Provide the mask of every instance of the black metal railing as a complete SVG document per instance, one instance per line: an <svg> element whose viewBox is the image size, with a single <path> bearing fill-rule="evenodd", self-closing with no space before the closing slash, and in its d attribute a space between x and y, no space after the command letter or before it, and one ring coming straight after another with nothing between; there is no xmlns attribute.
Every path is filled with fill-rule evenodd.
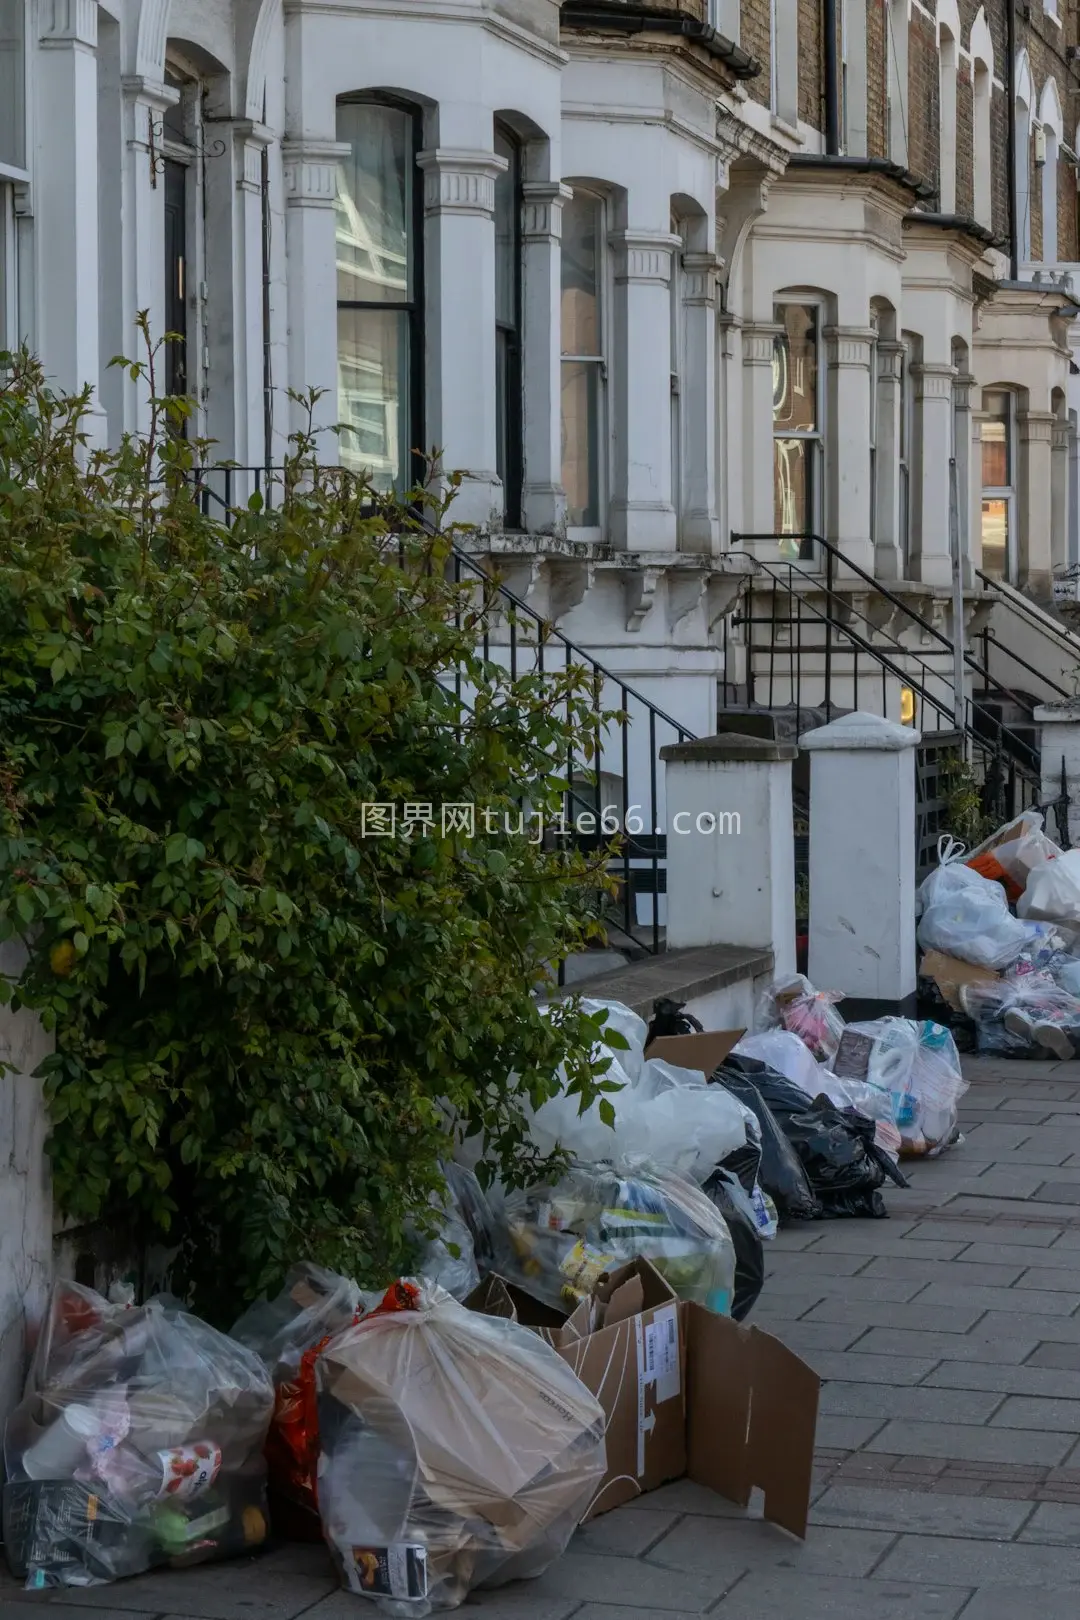
<svg viewBox="0 0 1080 1620"><path fill-rule="evenodd" d="M602 913L604 929L633 954L660 954L666 935L666 810L659 750L668 744L693 740L696 735L574 642L510 588L480 560L454 544L448 563L448 576L457 586L476 585L467 602L457 593L456 626L474 628L483 661L503 667L514 681L526 676L562 676L573 670L582 671L591 687L596 729L592 740L594 765L572 754L564 762L566 801L562 826L549 836L565 838L584 853L600 854L616 841L618 853L606 864L618 892ZM229 524L255 495L271 510L283 487L282 469L224 466L192 471L191 480L203 512ZM447 673L462 704L469 706L468 684L460 669ZM602 715L612 717L605 731Z"/></svg>
<svg viewBox="0 0 1080 1620"><path fill-rule="evenodd" d="M1001 583L980 570L975 570L975 575L994 604L1057 647L1058 653L1075 668L1079 659L1077 641L1065 625L1060 624L1048 615L1041 613L1018 592L1005 590ZM1079 694L1066 688L1060 681L1026 659L1004 640L993 625L986 624L978 634L983 649L982 662L989 669L992 656L1006 661L1010 668L1010 684L1020 684L1027 675L1051 691L1053 698L1037 701L1075 700ZM1012 675L1013 670L1021 671L1020 675Z"/></svg>

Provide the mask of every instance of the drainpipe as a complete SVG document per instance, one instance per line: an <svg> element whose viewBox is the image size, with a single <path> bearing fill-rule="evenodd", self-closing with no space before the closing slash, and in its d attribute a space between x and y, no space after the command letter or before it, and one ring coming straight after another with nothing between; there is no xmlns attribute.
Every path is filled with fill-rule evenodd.
<svg viewBox="0 0 1080 1620"><path fill-rule="evenodd" d="M824 63L825 95L825 130L826 152L827 156L837 156L840 152L840 136L837 31L838 21L837 0L823 0Z"/></svg>
<svg viewBox="0 0 1080 1620"><path fill-rule="evenodd" d="M1006 56L1009 67L1007 86L1007 171L1008 227L1010 243L1010 277L1015 283L1019 278L1019 235L1017 181L1017 143L1015 77L1016 51L1016 0L1006 0Z"/></svg>

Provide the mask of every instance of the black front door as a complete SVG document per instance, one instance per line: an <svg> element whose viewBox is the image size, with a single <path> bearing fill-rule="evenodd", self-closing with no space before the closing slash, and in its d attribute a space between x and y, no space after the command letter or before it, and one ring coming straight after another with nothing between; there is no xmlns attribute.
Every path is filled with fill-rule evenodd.
<svg viewBox="0 0 1080 1620"><path fill-rule="evenodd" d="M184 164L171 160L165 160L165 319L167 332L179 335L165 346L165 392L170 395L185 395L188 391L187 362L187 288L186 209L187 169Z"/></svg>

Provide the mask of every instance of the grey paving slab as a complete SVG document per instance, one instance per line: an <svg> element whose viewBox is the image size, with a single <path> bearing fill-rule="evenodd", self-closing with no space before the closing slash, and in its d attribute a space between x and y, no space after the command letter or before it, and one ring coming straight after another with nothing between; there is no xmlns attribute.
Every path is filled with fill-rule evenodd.
<svg viewBox="0 0 1080 1620"><path fill-rule="evenodd" d="M1076 1207L1070 1202L1037 1201L1034 1195L1010 1196L982 1194L974 1196L965 1192L941 1199L940 1210L947 1218L966 1217L981 1221L1000 1218L1018 1220L1039 1219L1063 1229L1070 1223L1078 1219Z"/></svg>
<svg viewBox="0 0 1080 1620"><path fill-rule="evenodd" d="M798 1570L803 1576L836 1574L854 1576L867 1575L889 1547L893 1538L889 1533L870 1530L821 1527L802 1542L764 1521L741 1522L687 1518L680 1522L648 1555L647 1564L717 1577L729 1584L740 1572L785 1569Z"/></svg>
<svg viewBox="0 0 1080 1620"><path fill-rule="evenodd" d="M829 1225L814 1253L831 1252L882 1258L905 1258L947 1261L962 1253L982 1232L973 1227L969 1236L957 1228L952 1241L915 1240L915 1232L911 1237L895 1234L892 1220L887 1223L888 1230L881 1232L882 1223L868 1223L838 1221Z"/></svg>
<svg viewBox="0 0 1080 1620"><path fill-rule="evenodd" d="M1031 1503L973 1496L948 1496L946 1512L942 1498L927 1491L840 1484L829 1487L814 1505L811 1514L811 1523L926 1534L947 1534L984 1539L1011 1539L1031 1517Z"/></svg>
<svg viewBox="0 0 1080 1620"><path fill-rule="evenodd" d="M5 1592L0 1598L0 1612L5 1620L40 1620L44 1606L40 1597L33 1594L21 1594L9 1599ZM63 1608L64 1620L102 1620L103 1609L89 1607L82 1604L65 1604ZM158 1613L142 1612L137 1610L117 1607L116 1613L122 1613L124 1620L158 1620Z"/></svg>
<svg viewBox="0 0 1080 1620"><path fill-rule="evenodd" d="M573 1620L632 1620L640 1620L641 1610L630 1609L623 1605L615 1606L604 1604L588 1604L574 1611ZM687 1611L665 1610L656 1611L654 1620L688 1620ZM492 1620L499 1620L493 1614Z"/></svg>
<svg viewBox="0 0 1080 1620"><path fill-rule="evenodd" d="M984 1211L981 1217L974 1216L969 1220L927 1220L920 1223L909 1233L908 1240L919 1244L926 1240L968 1245L975 1242L987 1243L989 1234ZM1061 1234L1061 1230L1045 1225L1027 1227L999 1225L995 1223L993 1231L995 1241L999 1236L1002 1243L1020 1244L1030 1247L1050 1247Z"/></svg>
<svg viewBox="0 0 1080 1620"><path fill-rule="evenodd" d="M698 1615L711 1607L748 1564L726 1572L687 1565L680 1566L677 1580L656 1562L655 1552L646 1560L572 1551L555 1561L537 1581L528 1583L530 1591L538 1598L575 1600L579 1604L595 1602L651 1612L661 1611L677 1601L682 1611ZM711 1539L715 1531L725 1525L725 1520L686 1520L684 1523L705 1527L698 1532L701 1539ZM733 1526L741 1535L754 1527L740 1522Z"/></svg>
<svg viewBox="0 0 1080 1620"><path fill-rule="evenodd" d="M800 1251L777 1250L772 1243L765 1246L765 1266L767 1278L779 1278L787 1276L798 1276L804 1279L829 1276L842 1277L853 1275L872 1263L866 1254L844 1254L816 1248Z"/></svg>
<svg viewBox="0 0 1080 1620"><path fill-rule="evenodd" d="M818 1418L816 1440L818 1449L831 1449L849 1451L859 1450L868 1443L883 1426L886 1420L885 1414L871 1417L829 1413L822 1411Z"/></svg>
<svg viewBox="0 0 1080 1620"><path fill-rule="evenodd" d="M1017 1365L1027 1361L1040 1346L1036 1336L1018 1338L1015 1333L1026 1326L1019 1317L1011 1318L1014 1334L986 1338L982 1332L968 1334L918 1331L914 1329L871 1328L857 1341L860 1354L932 1356L945 1360L970 1361Z"/></svg>
<svg viewBox="0 0 1080 1620"><path fill-rule="evenodd" d="M472 1593L458 1613L464 1616L477 1616L481 1620L565 1620L579 1612L579 1604L572 1599L548 1596L536 1591L535 1583L527 1582L490 1591ZM304 1612L303 1620L374 1620L380 1612L375 1606L342 1589ZM639 1607L634 1613L641 1620L642 1611ZM626 1613L624 1608L615 1612Z"/></svg>
<svg viewBox="0 0 1080 1620"><path fill-rule="evenodd" d="M793 1251L800 1251L816 1246L822 1236L823 1228L820 1222L797 1223L781 1230L771 1242L774 1248Z"/></svg>
<svg viewBox="0 0 1080 1620"><path fill-rule="evenodd" d="M1026 1358L1026 1364L1034 1367L1080 1371L1080 1346L1069 1344L1052 1343L1046 1342L1039 1345L1030 1357Z"/></svg>
<svg viewBox="0 0 1080 1620"><path fill-rule="evenodd" d="M1042 1312L1029 1314L1012 1309L989 1311L979 1323L979 1332L991 1337L998 1333L1008 1332L1011 1321L1014 1333L1018 1328L1026 1335L1032 1335L1039 1340L1067 1344L1080 1344L1080 1320L1075 1316L1064 1316ZM1023 1300L1024 1295L1013 1290L1012 1298Z"/></svg>
<svg viewBox="0 0 1080 1620"><path fill-rule="evenodd" d="M1056 1167L1070 1164L1074 1156L1056 1133L1046 1132L1048 1140L1044 1143L1030 1140L1018 1148L1000 1153L997 1158L997 1162L1006 1166L1017 1165Z"/></svg>
<svg viewBox="0 0 1080 1620"><path fill-rule="evenodd" d="M1066 1204L1080 1205L1080 1183L1066 1183L1056 1179L1043 1185L1032 1195L1036 1202L1048 1204L1056 1208Z"/></svg>
<svg viewBox="0 0 1080 1620"><path fill-rule="evenodd" d="M1080 1253L1072 1249L1061 1249L1056 1243L1051 1246L1024 1245L1018 1242L999 1243L986 1241L971 1244L955 1259L956 1266L981 1265L1021 1266L1028 1270L1037 1269L1042 1275L1050 1271L1073 1273L1080 1283ZM987 1238L996 1230L992 1225L986 1229ZM1047 1282L1046 1287L1058 1286Z"/></svg>
<svg viewBox="0 0 1080 1620"><path fill-rule="evenodd" d="M665 1534L673 1528L679 1517L677 1512L660 1510L653 1506L651 1493L645 1500L648 1504L631 1515L615 1511L602 1515L577 1531L572 1544L574 1551L622 1555L636 1558L644 1553Z"/></svg>
<svg viewBox="0 0 1080 1620"><path fill-rule="evenodd" d="M967 1461L1049 1466L1061 1464L1075 1442L1075 1435L1023 1431L944 1422L936 1423L899 1419L889 1421L866 1445L867 1450L903 1456L922 1456Z"/></svg>
<svg viewBox="0 0 1080 1620"><path fill-rule="evenodd" d="M1004 1264L976 1263L959 1260L941 1261L917 1256L911 1258L892 1256L873 1260L861 1275L868 1279L892 1275L914 1281L942 1284L951 1289L958 1287L977 1286L1004 1288L1012 1286L1024 1273L1024 1265L1016 1263ZM1041 1251L1029 1251L1027 1257L1029 1261Z"/></svg>
<svg viewBox="0 0 1080 1620"><path fill-rule="evenodd" d="M861 1301L873 1303L905 1303L915 1297L924 1285L921 1279L895 1276L832 1275L824 1274L803 1279L793 1272L771 1279L761 1297L763 1302L771 1292L778 1296L793 1295L798 1298L816 1293L819 1298L841 1298L847 1301Z"/></svg>
<svg viewBox="0 0 1080 1620"><path fill-rule="evenodd" d="M929 1378L939 1363L935 1358L864 1354L858 1349L845 1351L824 1351L816 1353L811 1363L823 1379L877 1385L884 1383L894 1388L918 1385Z"/></svg>
<svg viewBox="0 0 1080 1620"><path fill-rule="evenodd" d="M661 1511L675 1515L691 1514L701 1517L736 1518L743 1520L762 1517L762 1501L760 1496L753 1497L748 1508L744 1509L688 1479L681 1479L661 1487L657 1490L636 1498L617 1511L621 1514Z"/></svg>
<svg viewBox="0 0 1080 1620"><path fill-rule="evenodd" d="M923 1333L965 1334L986 1314L985 1307L907 1304L881 1304L873 1301L830 1298L821 1301L806 1313L809 1322L850 1323L863 1323L868 1327L887 1327ZM1045 1334L1033 1334L1035 1340L1049 1336Z"/></svg>
<svg viewBox="0 0 1080 1620"><path fill-rule="evenodd" d="M1080 1400L1045 1398L1014 1395L1006 1399L991 1419L992 1425L1011 1429L1046 1430L1064 1433L1080 1434Z"/></svg>
<svg viewBox="0 0 1080 1620"><path fill-rule="evenodd" d="M1024 1589L1035 1587L1074 1588L1071 1620L1077 1620L1075 1589L1080 1585L1080 1560L1073 1549L1015 1541L1002 1542L948 1537L903 1534L875 1570L875 1578L941 1585L984 1587L1003 1585ZM1046 1620L1046 1612L1040 1600L1034 1602L1032 1592L1026 1589L1020 1607L1012 1609L1011 1620L1032 1614ZM948 1498L943 1499L943 1518L947 1518Z"/></svg>
<svg viewBox="0 0 1080 1620"><path fill-rule="evenodd" d="M1052 1246L1055 1252L1075 1251L1080 1249L1080 1223L1072 1227L1063 1229L1056 1238Z"/></svg>
<svg viewBox="0 0 1080 1620"><path fill-rule="evenodd" d="M1042 1125L1058 1105L1052 1101L1045 1101L1040 1105L1038 1101L1025 1102L1014 1098L1000 1100L995 1106L995 1118L1006 1119L1035 1126Z"/></svg>
<svg viewBox="0 0 1080 1620"><path fill-rule="evenodd" d="M825 1300L826 1296L822 1288L818 1286L808 1291L790 1291L786 1292L764 1291L754 1306L753 1320L765 1326L771 1321L799 1321Z"/></svg>
<svg viewBox="0 0 1080 1620"><path fill-rule="evenodd" d="M723 1620L803 1620L955 1620L971 1594L955 1587L934 1589L897 1582L874 1581L872 1592L867 1594L867 1582L834 1576L816 1576L809 1587L801 1575L774 1574L745 1577L714 1611Z"/></svg>
<svg viewBox="0 0 1080 1620"><path fill-rule="evenodd" d="M858 1341L867 1330L866 1324L831 1324L813 1323L760 1316L755 1309L748 1319L781 1339L800 1355L807 1356L819 1351L841 1351Z"/></svg>
<svg viewBox="0 0 1080 1620"><path fill-rule="evenodd" d="M1006 1122L999 1124L995 1122L990 1124L979 1124L970 1129L965 1129L966 1147L971 1150L973 1158L995 1158L1000 1154L1022 1146L1031 1134L1030 1129L1021 1124ZM947 1155L940 1161L944 1166L960 1158L959 1148L950 1159Z"/></svg>
<svg viewBox="0 0 1080 1620"><path fill-rule="evenodd" d="M1033 1316L1038 1315L1070 1317L1080 1300L1058 1291L1042 1291L1028 1290L1022 1293L1008 1288L931 1282L918 1297L919 1306L968 1307L1001 1313L1014 1311Z"/></svg>
<svg viewBox="0 0 1080 1620"><path fill-rule="evenodd" d="M1002 1403L1000 1395L993 1392L922 1386L917 1388L883 1384L831 1381L821 1391L820 1412L853 1417L908 1418L921 1421L978 1424L986 1423ZM1043 1423L1031 1427L1047 1427Z"/></svg>
<svg viewBox="0 0 1080 1620"><path fill-rule="evenodd" d="M1046 1502L1038 1504L1020 1533L1019 1539L1043 1544L1064 1545L1076 1548L1080 1545L1080 1505Z"/></svg>
<svg viewBox="0 0 1080 1620"><path fill-rule="evenodd" d="M1067 1371L1028 1364L1022 1366L994 1365L966 1362L941 1362L925 1377L924 1388L937 1388L957 1390L986 1390L1022 1396L1060 1398L1080 1401L1080 1371ZM1076 1364L1080 1370L1080 1353Z"/></svg>
<svg viewBox="0 0 1080 1620"><path fill-rule="evenodd" d="M1049 1589L1041 1585L1035 1595L1030 1588L984 1587L975 1592L968 1607L963 1611L964 1620L1020 1620L1033 1609L1038 1620L1076 1620L1077 1600L1075 1591Z"/></svg>
<svg viewBox="0 0 1080 1620"><path fill-rule="evenodd" d="M328 1557L322 1557L323 1576L290 1567L288 1559L272 1553L263 1559L227 1562L184 1571L161 1571L108 1585L49 1594L66 1615L68 1603L94 1610L98 1615L138 1613L181 1615L187 1620L290 1620L338 1588ZM7 1620L7 1607L0 1611Z"/></svg>
<svg viewBox="0 0 1080 1620"><path fill-rule="evenodd" d="M1014 1289L1027 1293L1044 1290L1061 1292L1071 1297L1075 1306L1080 1304L1080 1266L1051 1268L1040 1265L1031 1268L1016 1279L1015 1283L1011 1285Z"/></svg>

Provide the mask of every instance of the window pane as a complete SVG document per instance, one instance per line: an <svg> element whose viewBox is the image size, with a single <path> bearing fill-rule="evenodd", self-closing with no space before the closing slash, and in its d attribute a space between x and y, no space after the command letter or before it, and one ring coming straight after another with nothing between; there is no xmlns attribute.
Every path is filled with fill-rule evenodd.
<svg viewBox="0 0 1080 1620"><path fill-rule="evenodd" d="M517 217L518 195L518 155L516 146L498 131L495 138L495 153L507 161L507 169L495 179L496 283L496 321L516 328L518 318L516 274L518 223Z"/></svg>
<svg viewBox="0 0 1080 1620"><path fill-rule="evenodd" d="M815 306L777 305L773 317L785 330L774 338L773 355L773 415L775 428L791 431L815 431L817 427L817 311Z"/></svg>
<svg viewBox="0 0 1080 1620"><path fill-rule="evenodd" d="M602 205L599 199L578 194L564 207L562 220L561 285L561 347L564 355L601 355L599 282Z"/></svg>
<svg viewBox="0 0 1080 1620"><path fill-rule="evenodd" d="M774 441L774 527L777 534L807 534L813 532L813 459L817 444L811 440L776 437Z"/></svg>
<svg viewBox="0 0 1080 1620"><path fill-rule="evenodd" d="M414 278L412 232L413 190L415 175L414 128L412 116L404 110L376 104L342 103L338 109L338 138L351 143L352 153L339 163L336 204L338 300L345 301L402 303L412 300Z"/></svg>
<svg viewBox="0 0 1080 1620"><path fill-rule="evenodd" d="M599 500L599 404L600 368L596 363L564 361L562 365L561 402L562 478L568 501L567 522L570 527L596 527L600 523Z"/></svg>
<svg viewBox="0 0 1080 1620"><path fill-rule="evenodd" d="M24 35L26 9L24 0L0 0L0 161L19 168L25 167L25 125L26 121L24 63L25 42Z"/></svg>
<svg viewBox="0 0 1080 1620"><path fill-rule="evenodd" d="M993 578L1004 581L1008 579L1009 501L1003 498L984 498L982 502L981 534L982 538L982 570Z"/></svg>
<svg viewBox="0 0 1080 1620"><path fill-rule="evenodd" d="M338 308L338 378L341 463L354 471L367 473L376 489L388 490L395 484L403 488L410 483L409 317L405 312L385 310L354 310Z"/></svg>
<svg viewBox="0 0 1080 1620"><path fill-rule="evenodd" d="M1009 484L1007 432L1004 422L984 421L981 426L982 462L982 484L984 488L1006 488Z"/></svg>

